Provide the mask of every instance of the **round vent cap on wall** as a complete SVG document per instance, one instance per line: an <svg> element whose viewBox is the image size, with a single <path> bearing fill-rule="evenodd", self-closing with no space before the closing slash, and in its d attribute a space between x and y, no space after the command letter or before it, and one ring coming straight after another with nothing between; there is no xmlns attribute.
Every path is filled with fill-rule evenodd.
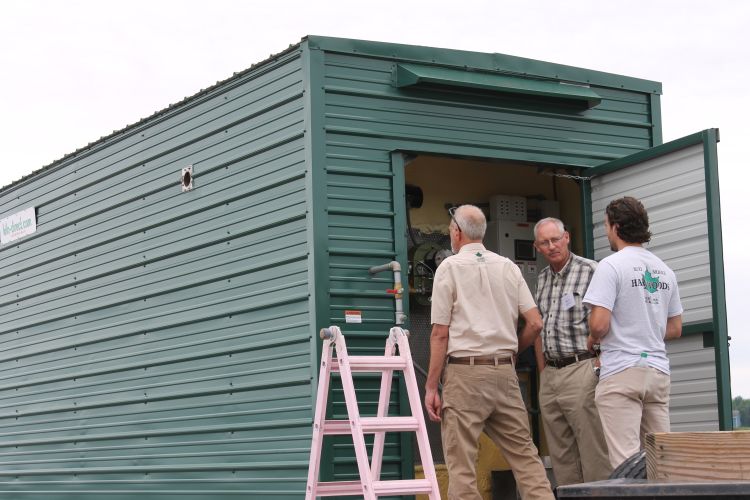
<svg viewBox="0 0 750 500"><path fill-rule="evenodd" d="M194 166L190 165L182 168L181 173L181 184L182 192L184 192L192 190L194 186L193 183L193 167Z"/></svg>

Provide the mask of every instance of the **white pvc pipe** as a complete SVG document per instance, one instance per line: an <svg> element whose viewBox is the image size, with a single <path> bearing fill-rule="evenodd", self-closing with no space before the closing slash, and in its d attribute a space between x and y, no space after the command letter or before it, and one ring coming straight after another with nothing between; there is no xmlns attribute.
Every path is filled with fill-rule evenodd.
<svg viewBox="0 0 750 500"><path fill-rule="evenodd" d="M392 261L387 264L372 267L368 270L372 275L387 270L392 270L394 274L394 285L393 287L396 310L395 315L395 325L403 325L406 320L406 316L403 310L403 301L402 297L403 293L403 285L401 279L401 267L399 262L396 261Z"/></svg>

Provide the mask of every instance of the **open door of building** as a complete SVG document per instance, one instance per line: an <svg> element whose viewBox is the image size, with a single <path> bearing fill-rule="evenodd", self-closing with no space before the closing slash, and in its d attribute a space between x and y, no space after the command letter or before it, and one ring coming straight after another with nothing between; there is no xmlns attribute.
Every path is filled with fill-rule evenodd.
<svg viewBox="0 0 750 500"><path fill-rule="evenodd" d="M673 430L731 430L731 398L729 374L728 340L722 245L717 155L718 129L709 129L590 169L583 189L585 218L587 227L586 254L599 261L611 253L604 229L604 210L611 200L624 196L632 196L641 200L648 211L653 238L647 247L668 264L677 274L683 307L683 339L668 344L673 380L670 407Z"/></svg>

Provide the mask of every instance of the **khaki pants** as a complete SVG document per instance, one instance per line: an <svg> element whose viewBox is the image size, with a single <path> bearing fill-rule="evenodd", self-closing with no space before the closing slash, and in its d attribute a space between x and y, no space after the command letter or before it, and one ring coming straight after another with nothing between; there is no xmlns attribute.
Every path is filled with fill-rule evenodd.
<svg viewBox="0 0 750 500"><path fill-rule="evenodd" d="M626 459L641 449L645 434L651 432L670 432L669 413L670 376L654 368L632 367L601 380L597 386L595 398L608 448L611 467L616 467Z"/></svg>
<svg viewBox="0 0 750 500"><path fill-rule="evenodd" d="M449 478L448 498L452 500L482 500L477 488L475 466L479 436L483 430L498 447L511 467L523 499L528 500L541 499L550 500L554 498L543 466L530 436L527 412L522 399L515 370L511 364L497 366L448 364L445 369L444 376L442 423L441 427L443 447Z"/></svg>
<svg viewBox="0 0 750 500"><path fill-rule="evenodd" d="M541 372L539 399L545 433L557 485L563 485L602 480L607 479L612 471L599 415L594 399L598 379L593 370L595 359L590 359L577 362L560 369L548 366Z"/></svg>

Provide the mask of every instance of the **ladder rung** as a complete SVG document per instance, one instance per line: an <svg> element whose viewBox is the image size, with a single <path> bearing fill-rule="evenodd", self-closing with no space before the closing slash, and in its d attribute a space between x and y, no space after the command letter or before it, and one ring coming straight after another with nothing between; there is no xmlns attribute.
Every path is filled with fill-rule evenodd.
<svg viewBox="0 0 750 500"><path fill-rule="evenodd" d="M425 479L417 479L415 480L400 480L378 481L373 481L373 488L376 495L420 494L421 493L433 493L429 481ZM316 496L330 496L359 495L363 494L363 484L359 481L341 481L337 482L324 482L318 483L316 490Z"/></svg>
<svg viewBox="0 0 750 500"><path fill-rule="evenodd" d="M337 482L321 482L317 484L316 492L316 496L332 496L355 495L362 495L363 493L362 483L359 481L339 481Z"/></svg>
<svg viewBox="0 0 750 500"><path fill-rule="evenodd" d="M406 359L400 356L350 356L349 361L350 369L354 372L376 372L388 369L399 370L404 370L406 366ZM334 371L339 371L339 360L334 358L331 362L330 370Z"/></svg>
<svg viewBox="0 0 750 500"><path fill-rule="evenodd" d="M376 432L389 431L393 432L414 431L418 430L418 420L414 417L406 416L408 417L367 417L361 418L362 427L364 432Z"/></svg>
<svg viewBox="0 0 750 500"><path fill-rule="evenodd" d="M433 493L428 479L416 479L414 480L400 480L378 481L373 482L373 489L377 495L413 494L426 493Z"/></svg>
<svg viewBox="0 0 750 500"><path fill-rule="evenodd" d="M363 433L388 432L418 431L418 420L414 417L406 416L408 417L366 417L360 418L361 425ZM351 428L349 420L324 420L323 433L326 435L340 435L351 434Z"/></svg>

